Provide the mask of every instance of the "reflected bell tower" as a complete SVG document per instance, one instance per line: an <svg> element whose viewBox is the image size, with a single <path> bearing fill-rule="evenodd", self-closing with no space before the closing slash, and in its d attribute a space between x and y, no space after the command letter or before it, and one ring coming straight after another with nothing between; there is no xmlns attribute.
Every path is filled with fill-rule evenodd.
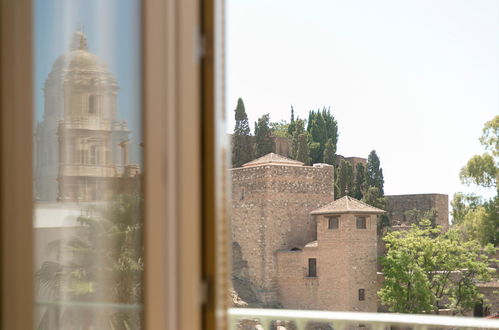
<svg viewBox="0 0 499 330"><path fill-rule="evenodd" d="M59 201L82 202L110 200L117 191L122 188L122 181L136 176L139 172L139 167L128 163L128 145L130 131L126 122L118 120L117 99L119 87L115 78L100 58L88 51L87 38L83 32L78 31L73 34L70 51L56 59L45 82L44 91L45 98L43 120L37 125L36 132L37 153L36 158L36 190L37 198L42 201Z"/></svg>

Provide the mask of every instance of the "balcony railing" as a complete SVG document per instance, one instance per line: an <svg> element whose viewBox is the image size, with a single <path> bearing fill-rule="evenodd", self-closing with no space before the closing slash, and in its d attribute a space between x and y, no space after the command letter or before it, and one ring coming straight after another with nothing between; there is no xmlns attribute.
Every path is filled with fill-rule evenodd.
<svg viewBox="0 0 499 330"><path fill-rule="evenodd" d="M439 328L440 329L469 329L473 328L484 329L499 329L499 320L494 319L476 318L454 316L424 315L381 313L337 312L298 310L273 309L230 308L228 313L231 327L230 330L245 329L240 326L241 320L258 320L259 324L266 330L270 329L274 321L293 321L297 330L303 330L307 329L307 324L312 323L323 323L331 325L336 330L340 330L350 326L356 327L363 326L372 329L385 329L390 326L409 327L415 329L422 330Z"/></svg>

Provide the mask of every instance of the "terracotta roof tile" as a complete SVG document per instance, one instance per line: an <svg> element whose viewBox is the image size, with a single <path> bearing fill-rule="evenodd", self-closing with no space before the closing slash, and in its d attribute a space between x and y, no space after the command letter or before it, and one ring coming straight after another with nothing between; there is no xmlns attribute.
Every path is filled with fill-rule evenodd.
<svg viewBox="0 0 499 330"><path fill-rule="evenodd" d="M348 196L345 196L328 204L320 208L315 210L310 213L311 215L324 214L357 213L380 214L385 213L385 211L374 207L367 204L352 197Z"/></svg>
<svg viewBox="0 0 499 330"><path fill-rule="evenodd" d="M261 157L249 162L242 165L244 167L258 166L272 164L279 165L298 166L302 166L305 164L303 163L274 153L270 153Z"/></svg>

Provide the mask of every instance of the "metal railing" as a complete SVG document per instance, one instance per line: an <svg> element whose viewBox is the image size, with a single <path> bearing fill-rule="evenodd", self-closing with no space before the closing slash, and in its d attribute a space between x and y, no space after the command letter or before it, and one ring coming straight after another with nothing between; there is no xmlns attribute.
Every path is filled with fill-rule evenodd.
<svg viewBox="0 0 499 330"><path fill-rule="evenodd" d="M449 329L469 329L473 328L484 329L499 329L499 320L495 319L476 318L455 316L427 315L384 313L340 312L317 311L303 310L269 309L235 308L231 308L228 312L230 324L230 329L234 330L239 329L244 329L244 327L240 327L241 320L257 320L263 329L268 330L276 320L283 321L293 321L297 330L303 330L307 329L307 324L312 323L325 323L331 325L333 329L340 330L350 326L357 327L363 326L369 328L379 330L392 326L408 327L420 330L440 328Z"/></svg>

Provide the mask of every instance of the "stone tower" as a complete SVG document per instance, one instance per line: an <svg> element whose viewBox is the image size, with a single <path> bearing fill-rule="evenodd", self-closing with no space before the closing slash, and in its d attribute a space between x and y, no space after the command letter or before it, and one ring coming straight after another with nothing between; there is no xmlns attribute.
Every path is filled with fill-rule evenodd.
<svg viewBox="0 0 499 330"><path fill-rule="evenodd" d="M386 212L368 205L349 196L345 196L309 213L316 219L317 227L317 240L310 242L301 249L291 249L279 251L277 255L278 283L281 302L284 308L341 311L351 311L376 312L378 304L377 299L378 281L377 274L377 215Z"/></svg>
<svg viewBox="0 0 499 330"><path fill-rule="evenodd" d="M232 232L236 270L233 274L234 287L245 301L258 300L265 306L280 306L276 277L276 250L302 247L308 242L316 239L316 226L314 220L310 218L309 213L333 199L333 166L325 164L317 164L313 166L306 166L302 163L276 154L271 153L262 157L231 170L232 182ZM247 297L244 292L253 291L253 297ZM245 285L254 289L244 290Z"/></svg>
<svg viewBox="0 0 499 330"><path fill-rule="evenodd" d="M118 120L117 103L118 83L101 59L88 51L86 35L78 31L73 35L71 50L56 60L45 82L44 91L45 100L43 119L36 128L36 196L40 201L65 201L80 202L110 200L120 182L116 178L133 177L138 173L138 166L128 163L128 151L129 131L126 122Z"/></svg>

